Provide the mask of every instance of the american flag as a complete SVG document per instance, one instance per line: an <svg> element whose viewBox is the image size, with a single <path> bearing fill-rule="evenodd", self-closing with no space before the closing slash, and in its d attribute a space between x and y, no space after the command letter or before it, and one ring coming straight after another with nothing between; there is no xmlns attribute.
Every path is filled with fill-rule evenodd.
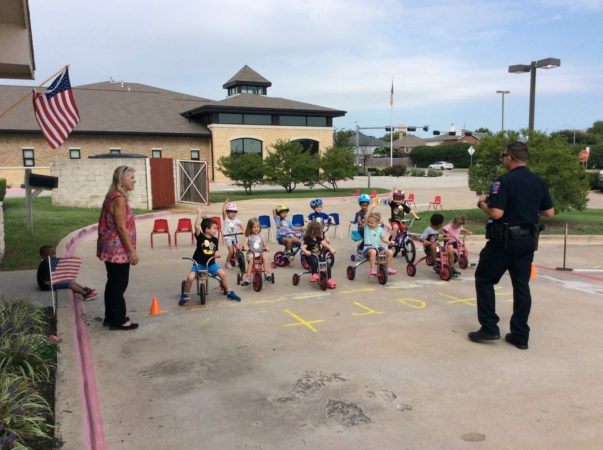
<svg viewBox="0 0 603 450"><path fill-rule="evenodd" d="M392 81L390 95L390 106L393 106L394 100L394 90L393 79Z"/></svg>
<svg viewBox="0 0 603 450"><path fill-rule="evenodd" d="M78 274L81 263L81 259L78 257L67 257L63 258L50 258L52 286L54 286L60 283L74 281Z"/></svg>
<svg viewBox="0 0 603 450"><path fill-rule="evenodd" d="M42 94L33 90L33 103L35 116L43 134L50 146L55 149L62 145L72 131L80 120L79 112L73 96L69 79L68 68L65 69Z"/></svg>

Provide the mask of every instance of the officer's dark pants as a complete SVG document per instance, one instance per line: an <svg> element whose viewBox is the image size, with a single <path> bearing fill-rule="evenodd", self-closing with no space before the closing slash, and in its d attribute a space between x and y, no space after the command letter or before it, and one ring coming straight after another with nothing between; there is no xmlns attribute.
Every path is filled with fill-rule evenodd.
<svg viewBox="0 0 603 450"><path fill-rule="evenodd" d="M499 334L498 322L499 318L495 311L495 298L494 287L508 269L513 287L513 312L510 323L510 330L514 340L519 343L524 344L528 342L530 329L527 322L531 307L531 298L529 286L529 281L535 246L535 239L530 235L509 241L506 250L502 242L489 241L481 252L475 275L475 280L477 297L478 319L484 332L495 334Z"/></svg>

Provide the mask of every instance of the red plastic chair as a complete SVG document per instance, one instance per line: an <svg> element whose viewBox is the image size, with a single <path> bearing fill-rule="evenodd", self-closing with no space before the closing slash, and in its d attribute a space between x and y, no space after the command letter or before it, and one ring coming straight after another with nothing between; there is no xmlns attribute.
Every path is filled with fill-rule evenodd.
<svg viewBox="0 0 603 450"><path fill-rule="evenodd" d="M165 219L155 219L153 229L151 233L151 247L154 248L154 244L153 237L156 234L167 234L169 247L171 248L171 234L170 236L168 221Z"/></svg>
<svg viewBox="0 0 603 450"><path fill-rule="evenodd" d="M218 231L218 238L219 240L222 235L222 220L220 217L216 216L212 217L209 218L214 221L217 225Z"/></svg>
<svg viewBox="0 0 603 450"><path fill-rule="evenodd" d="M428 211L429 210L430 210L432 206L434 207L434 211L437 210L438 205L442 211L443 209L443 207L441 202L442 198L440 195L436 195L434 201L429 203Z"/></svg>
<svg viewBox="0 0 603 450"><path fill-rule="evenodd" d="M408 205L410 207L411 203L416 209L415 197L414 193L409 193L407 198L405 199L404 203Z"/></svg>
<svg viewBox="0 0 603 450"><path fill-rule="evenodd" d="M191 233L191 243L193 246L195 242L194 239L194 232L192 223L190 218L179 218L178 221L177 228L174 234L175 246L177 249L177 239L178 233Z"/></svg>

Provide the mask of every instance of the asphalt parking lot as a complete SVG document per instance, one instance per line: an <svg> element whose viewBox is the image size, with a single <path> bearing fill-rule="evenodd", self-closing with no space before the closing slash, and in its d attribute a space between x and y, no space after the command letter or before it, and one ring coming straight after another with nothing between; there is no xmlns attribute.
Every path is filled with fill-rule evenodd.
<svg viewBox="0 0 603 450"><path fill-rule="evenodd" d="M304 276L299 286L291 286L291 275L300 269L299 261L276 271L276 283L265 285L261 292L239 287L242 303L234 303L212 290L204 307L194 301L186 307L177 306L180 282L190 266L180 258L192 254L192 246L171 250L161 240L152 251L149 245L150 221L138 222L141 265L132 268L130 287L127 292L128 312L142 327L134 332L110 332L96 320L103 312L102 300L84 304L104 432L107 448L199 449L368 448L597 448L603 440L600 372L603 368L599 325L603 319L603 275L598 272L603 256L603 243L599 240L577 240L568 247L573 267L590 271L567 273L550 270L562 263L560 239L544 239L536 258L538 278L531 281L533 298L530 349L524 352L502 341L478 345L467 341L467 332L477 328L472 267L457 279L443 283L428 266L419 266L416 278L406 276L402 258L393 265L399 271L384 287L368 277L368 266L359 267L355 281L346 280L345 271L354 243L338 237L332 242L338 250L334 273L338 288L322 292ZM77 368L67 351L73 340L71 307L67 303L59 311L64 342L59 378L57 413L65 448L81 448L81 421L77 413L78 392ZM82 241L75 253L85 258L80 277L88 283L102 288L105 268L94 258L95 242L92 235ZM505 276L496 291L503 335L507 330L512 307L510 279ZM155 317L146 315L154 295L158 298L164 313ZM483 243L481 236L469 242L473 260Z"/></svg>

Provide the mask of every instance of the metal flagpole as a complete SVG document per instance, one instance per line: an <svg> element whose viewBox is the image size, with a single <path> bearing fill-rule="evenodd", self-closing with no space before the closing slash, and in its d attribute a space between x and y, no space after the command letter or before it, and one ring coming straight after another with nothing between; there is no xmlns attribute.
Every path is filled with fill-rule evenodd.
<svg viewBox="0 0 603 450"><path fill-rule="evenodd" d="M394 93L393 82L393 78L392 76L392 81L390 99L390 167L394 166L393 165L393 99Z"/></svg>
<svg viewBox="0 0 603 450"><path fill-rule="evenodd" d="M29 92L21 98L7 109L1 113L0 114L0 118L1 118L21 103L29 97L31 97L31 92ZM36 89L41 87L50 80L57 76L60 73L64 70L70 66L66 65L61 68L61 69L41 83L37 86L34 88Z"/></svg>

